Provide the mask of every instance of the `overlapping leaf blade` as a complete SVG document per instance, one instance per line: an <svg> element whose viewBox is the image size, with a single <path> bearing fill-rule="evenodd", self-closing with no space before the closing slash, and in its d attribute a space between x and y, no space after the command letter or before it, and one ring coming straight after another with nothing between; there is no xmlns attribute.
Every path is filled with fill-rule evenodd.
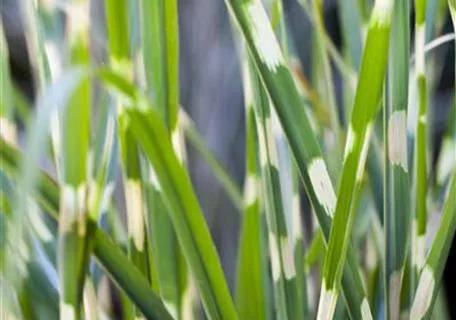
<svg viewBox="0 0 456 320"><path fill-rule="evenodd" d="M304 110L292 76L283 62L283 57L263 7L260 0L227 0L226 2L234 19L238 24L265 88L271 99L291 148L294 157L297 163L302 180L326 239L329 239L329 232L336 199L334 191L316 139ZM343 281L344 294L351 317L358 319L362 319L362 313L370 313L355 257L349 250L348 263Z"/></svg>

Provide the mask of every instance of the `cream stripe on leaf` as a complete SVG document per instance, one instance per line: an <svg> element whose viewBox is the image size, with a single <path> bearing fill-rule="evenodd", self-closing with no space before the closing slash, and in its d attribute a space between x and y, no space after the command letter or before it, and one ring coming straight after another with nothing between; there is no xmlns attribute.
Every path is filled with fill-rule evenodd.
<svg viewBox="0 0 456 320"><path fill-rule="evenodd" d="M414 303L412 307L410 315L410 319L424 319L426 315L429 311L433 298L433 293L436 285L434 275L433 269L427 266L425 266L422 270L418 285L416 292Z"/></svg>
<svg viewBox="0 0 456 320"><path fill-rule="evenodd" d="M350 241L352 228L355 216L357 202L361 188L363 172L371 134L373 121L378 111L388 59L389 36L394 2L390 0L376 0L370 21L360 70L360 74L350 124L356 138L350 152L346 156L342 172L342 176L327 252L325 258L323 273L323 283L322 292L332 292L331 299L327 300L320 299L319 308L319 319L332 319L334 312L323 312L323 310L333 310L331 306L335 305L339 292L339 286Z"/></svg>
<svg viewBox="0 0 456 320"><path fill-rule="evenodd" d="M141 185L139 180L131 180L127 179L124 184L125 190L125 197L126 207L128 214L128 233L130 240L134 245L136 249L140 252L144 252L145 231L145 227L144 218L142 214L143 210L143 199L141 189Z"/></svg>
<svg viewBox="0 0 456 320"><path fill-rule="evenodd" d="M311 163L309 167L309 175L312 185L315 190L318 200L321 206L325 208L325 212L329 217L333 217L336 206L336 196L325 164L323 158L315 158Z"/></svg>
<svg viewBox="0 0 456 320"><path fill-rule="evenodd" d="M369 304L367 299L365 299L362 304L361 307L361 312L362 320L373 320L373 318L370 309Z"/></svg>
<svg viewBox="0 0 456 320"><path fill-rule="evenodd" d="M331 223L331 219L318 198L309 176L308 168L314 159L322 158L322 156L318 142L314 134L305 110L304 110L298 89L288 68L282 63L282 59L272 59L275 63L265 63L263 55L259 53L265 51L256 40L256 34L253 30L253 20L258 14L265 15L264 9L258 9L262 2L258 0L241 1L237 0L225 0L230 12L238 26L245 41L249 52L255 64L259 75L270 98L291 148L292 153L298 167L300 176L303 181L307 194L314 209L319 223L323 231L324 238L328 241ZM343 278L343 291L348 311L353 318L361 318L361 306L366 296L355 256L350 248L348 255L347 265ZM265 22L261 26L261 32L271 33L265 37L269 39L275 39L274 33L269 23ZM256 28L260 25L259 21L266 21L267 17L255 21ZM251 6L255 6L256 15L251 14ZM331 186L333 190L329 191L334 193L334 188ZM274 66L271 71L270 65Z"/></svg>
<svg viewBox="0 0 456 320"><path fill-rule="evenodd" d="M264 63L271 72L276 72L278 67L284 64L284 59L279 44L276 39L269 22L268 18L261 1L256 0L252 1L246 1L245 5L251 19L249 23L255 44L262 62ZM265 27L269 26L269 28Z"/></svg>
<svg viewBox="0 0 456 320"><path fill-rule="evenodd" d="M247 207L254 205L257 200L258 202L258 181L256 175L257 174L252 173L247 175L245 184L244 193L244 205Z"/></svg>
<svg viewBox="0 0 456 320"><path fill-rule="evenodd" d="M400 166L402 170L406 173L408 172L407 142L407 137L406 128L407 118L405 109L398 111L394 111L389 119L388 126L388 156L389 160L392 165Z"/></svg>

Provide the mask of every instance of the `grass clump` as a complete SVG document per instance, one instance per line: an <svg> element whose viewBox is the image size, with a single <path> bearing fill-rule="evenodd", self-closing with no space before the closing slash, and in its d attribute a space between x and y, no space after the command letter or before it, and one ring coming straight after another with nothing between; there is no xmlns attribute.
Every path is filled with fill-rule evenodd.
<svg viewBox="0 0 456 320"><path fill-rule="evenodd" d="M282 1L226 0L241 68L245 109L245 175L243 191L208 148L180 101L178 0L104 0L107 64L93 65L89 39L98 22L90 18L90 0L72 0L53 7L42 1L24 2L21 12L26 25L26 39L39 96L30 109L12 79L3 24L0 20L0 179L1 183L0 230L0 265L1 313L9 319L141 319L374 319L426 319L447 314L438 294L446 261L456 230L456 197L455 120L449 122L435 168L429 165L432 102L429 98L436 85L426 71L439 61L427 59L430 50L447 41L454 41L454 35L443 35L426 46L426 26L434 24L449 11L455 25L456 3L415 2L414 46L410 44L410 4L406 1L376 0L371 8L362 1L348 0L338 4L345 47L340 53L325 30L322 1L299 1L313 26L312 82L308 81L297 64ZM201 155L239 212L242 223L238 244L235 291L231 292L208 224L196 194L187 164L187 143ZM338 101L334 81L335 72L344 79L342 100ZM113 195L118 186L123 192L125 210ZM27 125L20 140L15 115ZM438 218L438 231L432 235L429 224ZM41 166L44 160L51 167L52 175ZM454 103L449 114L456 115Z"/></svg>

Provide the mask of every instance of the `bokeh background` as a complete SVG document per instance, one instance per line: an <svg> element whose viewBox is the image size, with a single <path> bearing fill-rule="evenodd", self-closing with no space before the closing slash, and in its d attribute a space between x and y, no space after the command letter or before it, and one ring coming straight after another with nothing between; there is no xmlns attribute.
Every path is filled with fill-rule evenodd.
<svg viewBox="0 0 456 320"><path fill-rule="evenodd" d="M192 117L210 149L231 174L239 186L243 185L244 169L244 119L243 96L239 62L235 50L230 23L224 0L180 0L179 5L180 21L180 50L181 104ZM204 162L193 149L189 148L189 167L193 183L214 238L231 289L233 289L237 247L237 241L240 224L240 214L220 187ZM11 58L10 65L14 80L32 102L35 97L35 92L19 9L20 2L33 0L0 0L0 7ZM446 44L433 51L433 56L438 62L433 72L437 77L435 94L431 98L431 107L434 112L432 131L434 163L442 134L447 122L448 112L454 93L454 76L455 64L454 45ZM284 7L287 20L291 44L307 78L312 82L312 28L308 18L296 0L284 0ZM92 18L94 29L92 36L92 47L94 63L101 63L106 60L105 52L106 40L104 22L104 0L92 0ZM343 46L338 5L343 4L343 0L324 0L325 25L330 36L339 49ZM446 271L446 284L448 288L454 284L451 273L456 270L455 258L456 250L454 243ZM334 80L339 107L342 103L341 75L333 68ZM440 34L453 33L449 15L441 21L442 27ZM455 296L449 306L456 319ZM413 27L413 13L410 14ZM438 35L430 35L431 39ZM123 197L121 191L118 196Z"/></svg>

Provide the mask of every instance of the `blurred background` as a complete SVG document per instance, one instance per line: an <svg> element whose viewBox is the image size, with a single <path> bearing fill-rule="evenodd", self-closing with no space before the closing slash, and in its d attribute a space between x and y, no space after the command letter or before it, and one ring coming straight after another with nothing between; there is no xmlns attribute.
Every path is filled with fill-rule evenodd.
<svg viewBox="0 0 456 320"><path fill-rule="evenodd" d="M179 4L180 20L180 53L181 103L195 122L198 130L205 140L210 149L227 169L240 188L243 184L245 167L244 120L243 96L239 62L235 48L228 14L223 0L180 0ZM233 289L238 235L240 224L240 213L223 191L204 162L195 151L189 148L189 168L194 185L217 247L231 289ZM454 78L455 62L454 43L449 43L441 46L432 52L432 58L438 63L433 63L431 72L435 78L435 93L430 97L431 109L433 113L432 137L433 141L433 165L440 146L441 137L448 122L448 111L454 95ZM11 58L10 65L14 80L32 102L35 97L35 91L19 8L20 2L33 0L0 0L0 7ZM284 0L284 5L291 45L294 49L293 53L299 60L307 80L312 84L312 34L312 27L308 17L296 0ZM105 51L106 41L104 17L104 0L92 0L92 18L94 29L92 36L92 47L94 63L106 61ZM341 33L341 13L338 6L343 0L325 0L323 5L326 29L338 49L342 51L344 40ZM449 15L443 15L438 13L440 0L430 0L428 14L435 15L434 24L428 31L428 42L439 35L453 32ZM333 68L334 83L337 92L338 106L342 105L342 79L336 68ZM447 265L446 286L450 286L450 272L456 269L456 265L453 260L456 255L456 248L453 244L452 255ZM456 319L456 308L451 302L449 306ZM353 19L360 19L361 14L353 12ZM367 8L371 1L366 1ZM413 12L411 18L413 27ZM123 197L121 191L118 196Z"/></svg>

